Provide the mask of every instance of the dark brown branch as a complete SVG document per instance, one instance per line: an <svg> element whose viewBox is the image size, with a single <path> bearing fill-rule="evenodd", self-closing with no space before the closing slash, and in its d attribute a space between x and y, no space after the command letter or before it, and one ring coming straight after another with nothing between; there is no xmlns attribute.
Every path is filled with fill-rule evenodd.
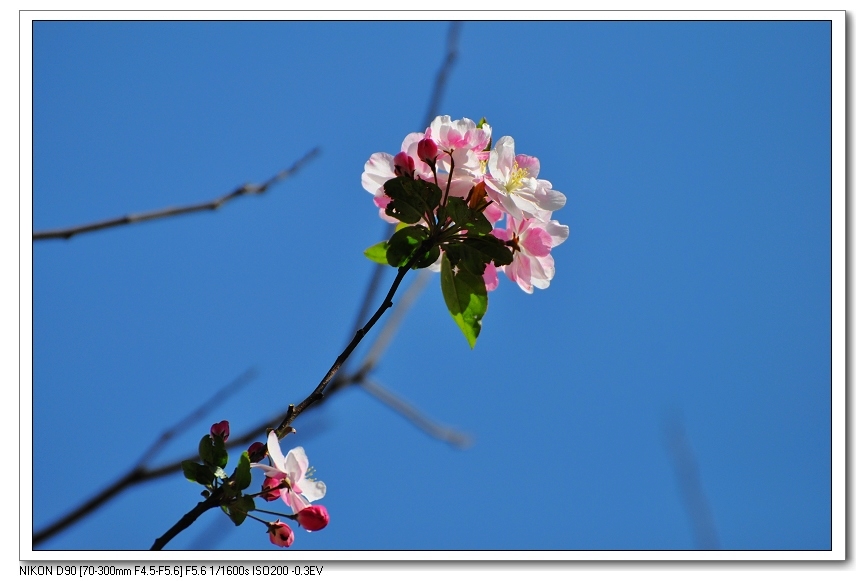
<svg viewBox="0 0 865 581"><path fill-rule="evenodd" d="M190 526L196 519L207 511L218 506L222 498L219 489L213 495L196 505L192 510L187 513L164 534L155 541L150 550L161 550L171 540L178 534Z"/></svg>
<svg viewBox="0 0 865 581"><path fill-rule="evenodd" d="M66 228L33 232L33 241L59 238L68 239L78 234L124 225L207 210L216 210L226 203L241 196L263 194L273 185L286 179L296 173L319 153L319 148L314 148L291 166L275 175L265 182L260 184L253 184L249 183L239 187L233 191L211 201L184 206L163 208L159 210L127 215L112 219Z"/></svg>
<svg viewBox="0 0 865 581"><path fill-rule="evenodd" d="M322 399L325 388L340 368L357 346L388 308L393 305L392 300L400 283L411 268L429 249L428 240L419 246L407 264L399 268L397 275L381 305L365 325L355 333L354 337L344 350L336 359L334 363L314 390L297 406L290 404L285 417L276 430L277 435L280 439L292 431L291 424L299 415L313 403Z"/></svg>
<svg viewBox="0 0 865 581"><path fill-rule="evenodd" d="M439 424L428 418L413 406L371 379L367 378L360 384L364 390L395 411L433 438L440 440L462 449L470 447L473 442L471 437L458 431Z"/></svg>

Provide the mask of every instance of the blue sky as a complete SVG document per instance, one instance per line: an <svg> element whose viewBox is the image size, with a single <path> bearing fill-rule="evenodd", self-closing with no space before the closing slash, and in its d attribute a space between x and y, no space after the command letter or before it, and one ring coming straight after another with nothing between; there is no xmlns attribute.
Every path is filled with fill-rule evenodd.
<svg viewBox="0 0 865 581"><path fill-rule="evenodd" d="M569 199L555 217L570 227L570 238L553 252L558 270L549 289L527 295L507 280L493 293L477 347L471 352L447 313L435 277L412 309L373 377L435 419L473 435L475 445L462 451L432 439L361 390L350 388L299 420L287 445L303 445L327 488L331 525L317 534L297 534L296 549L691 549L699 547L666 432L678 425L697 466L699 485L720 549L831 549L830 378L830 24L826 22L467 22L460 31L459 53L439 113L490 121L494 137L513 135L518 151L539 157L542 175ZM227 418L238 433L306 396L345 345L372 267L361 251L382 238L382 224L359 178L365 162L374 151L397 152L405 134L420 129L448 30L448 23L195 23L39 22L33 28L33 228L40 230L214 198L246 181L263 181L317 145L323 153L298 175L259 198L238 200L217 211L33 244L33 386L34 526L45 526L130 468L158 434L251 365L259 374L247 388L194 425L159 457L167 461L190 452L211 423ZM42 545L46 549L144 549L199 500L197 487L177 475L131 489L88 518ZM263 527L250 522L238 528L213 511L173 541L169 549L270 549ZM60 459L78 476L57 496L53 463ZM432 350L438 363L417 365Z"/></svg>

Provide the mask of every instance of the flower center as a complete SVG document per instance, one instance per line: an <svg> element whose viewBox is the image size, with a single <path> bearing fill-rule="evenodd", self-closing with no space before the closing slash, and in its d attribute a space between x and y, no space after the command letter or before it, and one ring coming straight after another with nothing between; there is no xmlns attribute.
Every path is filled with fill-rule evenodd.
<svg viewBox="0 0 865 581"><path fill-rule="evenodd" d="M529 175L528 169L519 167L518 163L515 161L505 189L509 192L522 185L522 181Z"/></svg>

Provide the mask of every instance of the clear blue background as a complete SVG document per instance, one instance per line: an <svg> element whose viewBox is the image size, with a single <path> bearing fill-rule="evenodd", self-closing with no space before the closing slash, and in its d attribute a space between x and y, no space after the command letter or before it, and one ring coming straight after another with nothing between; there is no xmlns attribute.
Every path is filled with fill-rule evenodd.
<svg viewBox="0 0 865 581"><path fill-rule="evenodd" d="M513 135L518 151L540 157L541 175L569 197L557 218L570 227L570 239L554 251L557 273L549 289L528 296L506 279L492 295L477 348L472 352L445 310L435 278L417 302L373 377L436 419L474 435L475 446L460 451L427 436L357 387L302 417L284 447L302 444L327 487L331 526L316 535L297 532L296 549L693 549L699 545L664 430L675 424L684 430L721 549L830 549L830 24L826 22L468 22L462 26L457 60L439 114L489 119L495 137ZM265 180L318 144L324 153L298 175L261 197L236 201L217 211L33 244L34 352L34 525L44 526L129 469L160 432L252 364L260 371L255 381L171 444L157 461L185 456L213 421L229 419L236 434L305 397L344 347L372 267L361 251L382 237L383 226L359 179L364 163L374 151L397 152L405 133L418 130L445 47L448 23L194 23L42 22L34 24L34 230L41 230L214 198L245 182ZM199 488L178 475L131 489L40 549L144 549L199 500ZM214 510L173 541L168 548L269 549L263 526L250 522L238 528Z"/></svg>

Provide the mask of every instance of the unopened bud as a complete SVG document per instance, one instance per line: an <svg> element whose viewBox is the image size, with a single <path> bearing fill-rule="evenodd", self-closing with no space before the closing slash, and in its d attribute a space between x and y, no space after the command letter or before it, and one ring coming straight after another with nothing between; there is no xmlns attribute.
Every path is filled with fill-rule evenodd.
<svg viewBox="0 0 865 581"><path fill-rule="evenodd" d="M210 431L211 437L215 440L220 440L223 442L227 441L230 432L229 427L229 422L226 420L213 424Z"/></svg>
<svg viewBox="0 0 865 581"><path fill-rule="evenodd" d="M282 483L282 480L272 477L267 477L262 484L262 493L259 497L269 502L281 497L279 489Z"/></svg>
<svg viewBox="0 0 865 581"><path fill-rule="evenodd" d="M263 443L259 442L255 442L250 445L247 451L251 462L259 462L265 458L267 452L266 447Z"/></svg>
<svg viewBox="0 0 865 581"><path fill-rule="evenodd" d="M323 529L329 522L329 516L326 508L322 505L315 505L305 508L296 514L296 520L302 527L308 531L317 531Z"/></svg>
<svg viewBox="0 0 865 581"><path fill-rule="evenodd" d="M394 162L395 172L397 176L402 176L414 178L414 174L415 166L414 159L404 152L401 152L394 157Z"/></svg>
<svg viewBox="0 0 865 581"><path fill-rule="evenodd" d="M291 529L288 525L278 520L267 524L270 542L278 546L284 547L288 547L293 543L294 537L293 531Z"/></svg>
<svg viewBox="0 0 865 581"><path fill-rule="evenodd" d="M432 139L424 138L418 142L417 151L419 158L429 165L434 165L438 154L438 146Z"/></svg>

